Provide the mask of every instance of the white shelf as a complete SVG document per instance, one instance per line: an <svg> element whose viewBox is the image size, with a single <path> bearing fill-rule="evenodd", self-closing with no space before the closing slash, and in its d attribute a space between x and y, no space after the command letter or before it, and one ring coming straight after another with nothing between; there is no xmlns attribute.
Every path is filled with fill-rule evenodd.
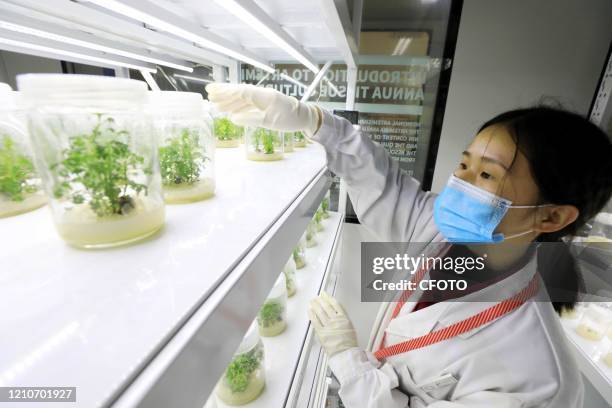
<svg viewBox="0 0 612 408"><path fill-rule="evenodd" d="M263 392L258 399L244 406L250 408L269 408L284 407L293 381L295 377L299 359L304 347L310 325L306 313L309 301L320 293L326 272L330 269L342 225L342 216L337 213L330 213L330 218L324 221L325 230L317 234L318 246L307 249L306 254L308 264L305 268L296 271L298 289L295 295L288 299L287 310L289 324L286 330L279 336L267 338L262 336L265 350L266 386ZM217 408L232 408L215 398Z"/></svg>
<svg viewBox="0 0 612 408"><path fill-rule="evenodd" d="M612 368L607 366L600 358L610 340L605 337L600 341L589 341L579 336L574 329L579 319L570 320L566 319L561 319L562 326L565 330L568 340L580 369L584 375L607 402L612 407Z"/></svg>
<svg viewBox="0 0 612 408"><path fill-rule="evenodd" d="M190 368L201 375L173 391L187 396L175 399L174 407L186 406L208 395L214 384L207 382L208 375L221 372L268 291L274 279L273 273L254 274L265 267L280 270L284 261L274 256L275 252L289 254L324 192L326 184L324 151L318 146L311 145L278 162L260 163L245 161L243 149L217 149L217 196L211 200L189 205L167 207L166 226L159 235L141 244L111 250L85 251L69 247L56 235L49 210L45 208L13 218L0 219L0 324L5 335L0 337L0 386L77 386L77 402L70 407L98 407L116 402L118 406L154 406L149 402L164 392L183 376L194 377ZM197 347L207 351L208 361L204 364L189 356ZM231 322L213 331L207 324ZM228 315L235 303L238 315ZM186 367L185 361L194 361L193 367Z"/></svg>

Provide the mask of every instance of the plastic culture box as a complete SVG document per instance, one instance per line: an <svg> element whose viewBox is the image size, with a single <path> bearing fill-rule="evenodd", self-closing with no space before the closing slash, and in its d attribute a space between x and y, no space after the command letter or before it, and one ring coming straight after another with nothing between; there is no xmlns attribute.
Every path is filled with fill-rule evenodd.
<svg viewBox="0 0 612 408"><path fill-rule="evenodd" d="M215 390L216 395L223 403L233 406L244 405L258 398L265 386L264 352L264 348L260 338L257 332L257 327L253 324L248 330L246 335L218 383Z"/></svg>
<svg viewBox="0 0 612 408"><path fill-rule="evenodd" d="M73 246L89 248L114 246L140 240L153 234L163 226L165 216L156 146L149 117L143 113L147 94L145 82L120 78L85 75L29 74L17 77L20 89L29 108L28 122L35 159L46 191L49 197L55 224L61 237Z"/></svg>
<svg viewBox="0 0 612 408"><path fill-rule="evenodd" d="M303 132L298 131L293 133L294 147L303 148L307 147L307 144L306 139L303 133Z"/></svg>
<svg viewBox="0 0 612 408"><path fill-rule="evenodd" d="M215 143L212 134L212 123L203 116L203 100L201 95L197 93L168 91L170 92L150 92L151 109L154 114L155 133L158 141L160 170L163 188L164 200L169 204L178 204L195 202L212 197L215 191L214 164Z"/></svg>
<svg viewBox="0 0 612 408"><path fill-rule="evenodd" d="M284 267L283 272L285 278L287 294L288 297L292 297L296 292L297 288L296 281L296 264L294 260L292 255L287 262Z"/></svg>
<svg viewBox="0 0 612 408"><path fill-rule="evenodd" d="M243 128L235 124L225 115L217 114L214 119L214 133L216 141L216 146L220 148L234 148L240 146L244 131Z"/></svg>
<svg viewBox="0 0 612 408"><path fill-rule="evenodd" d="M283 159L284 146L283 137L283 133L272 130L261 128L248 128L246 132L246 140L245 140L247 159L257 161L273 161Z"/></svg>
<svg viewBox="0 0 612 408"><path fill-rule="evenodd" d="M306 243L304 235L299 241L297 245L292 252L292 256L296 266L296 269L301 269L305 267L307 262L306 261L305 251Z"/></svg>
<svg viewBox="0 0 612 408"><path fill-rule="evenodd" d="M0 218L24 213L40 207L45 204L47 200L42 190L40 180L35 170L34 163L29 147L26 128L22 114L17 103L17 92L13 92L8 84L0 83Z"/></svg>
<svg viewBox="0 0 612 408"><path fill-rule="evenodd" d="M584 311L584 313L575 330L580 336L588 340L597 341L601 340L607 333L612 321L612 316L611 311L607 308L594 303L590 303Z"/></svg>
<svg viewBox="0 0 612 408"><path fill-rule="evenodd" d="M284 133L283 137L284 149L284 153L290 153L295 151L294 148L294 139L292 133Z"/></svg>
<svg viewBox="0 0 612 408"><path fill-rule="evenodd" d="M287 323L286 309L287 297L287 291L284 273L281 273L275 284L264 303L260 309L257 316L257 321L259 329L259 334L264 337L273 337L279 335L286 329Z"/></svg>

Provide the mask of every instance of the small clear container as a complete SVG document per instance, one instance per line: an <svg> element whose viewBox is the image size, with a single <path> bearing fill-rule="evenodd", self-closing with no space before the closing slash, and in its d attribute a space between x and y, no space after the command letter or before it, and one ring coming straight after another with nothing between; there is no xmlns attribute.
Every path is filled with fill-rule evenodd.
<svg viewBox="0 0 612 408"><path fill-rule="evenodd" d="M308 146L307 145L306 139L303 133L304 132L297 131L293 133L294 147L300 148L304 148Z"/></svg>
<svg viewBox="0 0 612 408"><path fill-rule="evenodd" d="M244 136L244 128L233 123L227 114L219 113L213 113L214 121L214 134L216 141L216 147L221 148L235 148L240 146Z"/></svg>
<svg viewBox="0 0 612 408"><path fill-rule="evenodd" d="M283 133L263 128L247 128L245 140L247 159L255 161L274 161L283 159L284 153Z"/></svg>
<svg viewBox="0 0 612 408"><path fill-rule="evenodd" d="M289 153L294 152L294 139L292 133L284 133L283 137L284 149L284 153Z"/></svg>
<svg viewBox="0 0 612 408"><path fill-rule="evenodd" d="M259 334L264 337L273 337L279 335L286 329L287 323L286 302L287 304L287 291L284 273L281 273L275 284L264 303L260 309L257 316L257 321L259 329Z"/></svg>
<svg viewBox="0 0 612 408"><path fill-rule="evenodd" d="M304 236L302 236L293 251L292 256L296 266L296 269L301 269L305 267L307 263L306 258L305 250L306 246L306 241Z"/></svg>
<svg viewBox="0 0 612 408"><path fill-rule="evenodd" d="M575 329L576 333L587 340L597 341L601 340L608 331L612 322L612 314L608 308L596 303L590 303L586 308L583 315Z"/></svg>
<svg viewBox="0 0 612 408"><path fill-rule="evenodd" d="M317 245L316 234L317 230L317 226L316 223L313 218L308 225L306 230L304 234L306 245L307 248L311 248Z"/></svg>
<svg viewBox="0 0 612 408"><path fill-rule="evenodd" d="M330 198L330 191L328 190L321 203L320 207L322 211L323 218L325 219L329 218Z"/></svg>
<svg viewBox="0 0 612 408"><path fill-rule="evenodd" d="M41 181L37 174L29 145L24 113L18 103L18 93L13 91L9 85L0 82L0 218L21 214L38 208L48 202L42 188Z"/></svg>
<svg viewBox="0 0 612 408"><path fill-rule="evenodd" d="M265 360L263 344L258 334L255 324L252 324L232 359L216 386L215 391L216 396L224 403L233 406L237 406L246 404L258 398L262 392L265 386Z"/></svg>
<svg viewBox="0 0 612 408"><path fill-rule="evenodd" d="M296 293L297 289L296 278L296 264L294 260L292 255L288 260L283 269L283 273L285 278L287 293L288 297L292 297Z"/></svg>
<svg viewBox="0 0 612 408"><path fill-rule="evenodd" d="M215 143L212 133L211 121L207 119L204 113L204 104L201 94L188 92L157 91L150 93L150 101L159 152L159 162L165 202L169 204L182 204L200 201L214 196L215 188L215 176L214 172L215 156Z"/></svg>
<svg viewBox="0 0 612 408"><path fill-rule="evenodd" d="M323 211L321 207L319 207L315 213L314 217L315 225L316 223L317 232L320 232L324 230L324 227L323 222L324 216Z"/></svg>
<svg viewBox="0 0 612 408"><path fill-rule="evenodd" d="M44 188L49 197L54 220L60 236L67 242L77 247L92 248L110 247L142 240L158 231L164 225L165 215L156 143L150 117L145 114L147 87L145 82L121 78L87 75L41 74L18 75L17 81L28 109L28 126L37 168L41 176Z"/></svg>

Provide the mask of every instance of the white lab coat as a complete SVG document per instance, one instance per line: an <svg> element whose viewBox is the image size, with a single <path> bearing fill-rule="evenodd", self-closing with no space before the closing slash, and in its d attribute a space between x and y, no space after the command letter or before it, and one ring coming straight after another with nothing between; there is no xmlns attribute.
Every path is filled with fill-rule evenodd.
<svg viewBox="0 0 612 408"><path fill-rule="evenodd" d="M342 385L339 394L347 408L390 408L419 407L442 408L477 407L513 408L542 407L582 407L583 387L579 370L566 344L566 339L554 310L548 299L543 282L540 282L540 290L536 297L540 302L528 302L516 310L486 325L445 341L389 358L382 365L372 355L386 330L385 347L423 335L467 318L495 304L482 302L441 302L411 313L420 294L415 292L395 319L390 320L394 304L383 303L374 325L368 350L350 349L331 357L329 366ZM348 192L361 223L384 241L441 242L445 241L433 222L434 193L421 191L418 182L401 171L385 150L353 127L348 121L324 112L322 126L313 138L325 147L329 168L346 180ZM525 287L535 273L536 261L535 257L520 271L494 285L467 296L478 296L488 291L507 292L508 297Z"/></svg>

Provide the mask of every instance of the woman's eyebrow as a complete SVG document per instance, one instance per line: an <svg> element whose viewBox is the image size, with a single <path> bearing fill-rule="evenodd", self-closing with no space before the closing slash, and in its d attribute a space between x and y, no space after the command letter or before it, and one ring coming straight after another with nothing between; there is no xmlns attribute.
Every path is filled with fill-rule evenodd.
<svg viewBox="0 0 612 408"><path fill-rule="evenodd" d="M509 169L504 163L499 160L496 159L489 156L482 156L480 159L485 162L496 164L503 168L505 171L509 171ZM468 158L472 156L470 152L466 151L462 151L462 155L469 157Z"/></svg>

